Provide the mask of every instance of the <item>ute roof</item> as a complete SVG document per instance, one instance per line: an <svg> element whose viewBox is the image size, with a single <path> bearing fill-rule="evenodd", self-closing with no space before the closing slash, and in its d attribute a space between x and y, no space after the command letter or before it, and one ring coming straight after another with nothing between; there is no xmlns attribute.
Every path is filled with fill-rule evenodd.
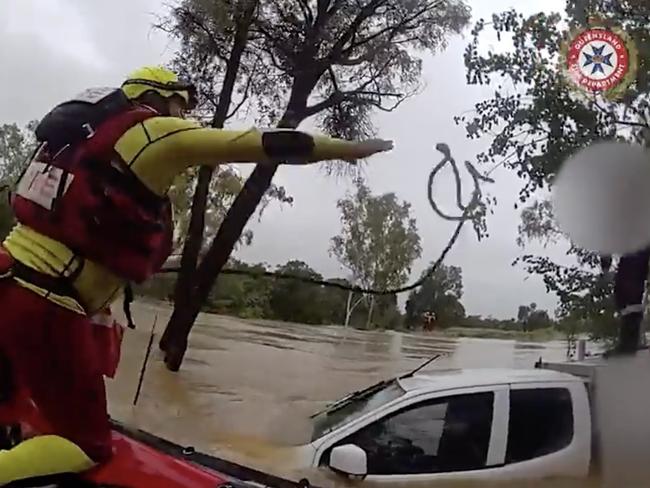
<svg viewBox="0 0 650 488"><path fill-rule="evenodd" d="M398 379L399 384L405 391L410 392L421 390L442 390L466 387L485 386L503 384L517 384L535 382L580 382L579 378L569 374L545 369L453 369L418 373L410 377Z"/></svg>

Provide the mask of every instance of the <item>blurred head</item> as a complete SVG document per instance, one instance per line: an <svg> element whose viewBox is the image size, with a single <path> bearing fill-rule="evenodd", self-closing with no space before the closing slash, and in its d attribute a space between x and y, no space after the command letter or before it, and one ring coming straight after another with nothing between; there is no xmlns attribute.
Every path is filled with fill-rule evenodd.
<svg viewBox="0 0 650 488"><path fill-rule="evenodd" d="M560 228L578 247L605 255L621 255L636 252L650 246L650 192L648 188L650 181L650 151L644 147L621 142L607 141L592 144L572 155L562 166L553 184L554 213Z"/></svg>
<svg viewBox="0 0 650 488"><path fill-rule="evenodd" d="M185 111L190 110L196 106L196 88L190 83L179 79L178 75L169 69L159 66L141 68L131 73L122 85L122 90L128 98L137 103L141 103L150 106L165 116L183 117Z"/></svg>

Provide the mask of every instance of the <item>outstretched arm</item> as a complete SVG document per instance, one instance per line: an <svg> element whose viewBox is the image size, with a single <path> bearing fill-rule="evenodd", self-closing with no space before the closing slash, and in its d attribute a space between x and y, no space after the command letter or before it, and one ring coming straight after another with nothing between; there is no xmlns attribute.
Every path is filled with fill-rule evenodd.
<svg viewBox="0 0 650 488"><path fill-rule="evenodd" d="M192 166L203 165L216 166L221 163L232 162L278 163L301 164L326 160L343 160L352 161L370 156L378 152L391 150L392 142L377 140L357 142L321 136L312 136L303 132L290 130L261 131L257 130L239 131L204 128L194 122L170 117L155 117L129 130L117 143L116 150L136 174L154 191L160 194L166 193L175 176Z"/></svg>

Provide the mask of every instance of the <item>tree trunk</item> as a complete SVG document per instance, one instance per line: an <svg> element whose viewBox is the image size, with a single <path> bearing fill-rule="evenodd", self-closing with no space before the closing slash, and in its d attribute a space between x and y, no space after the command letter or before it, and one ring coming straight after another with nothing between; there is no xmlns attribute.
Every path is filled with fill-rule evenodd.
<svg viewBox="0 0 650 488"><path fill-rule="evenodd" d="M352 311L351 306L352 299L353 293L352 291L349 291L346 306L346 311L345 318L344 327L348 327Z"/></svg>
<svg viewBox="0 0 650 488"><path fill-rule="evenodd" d="M355 292L350 291L348 295L346 310L345 322L344 326L347 327L350 321L352 313L357 306L365 299L363 295L354 303L352 303L352 299Z"/></svg>
<svg viewBox="0 0 650 488"><path fill-rule="evenodd" d="M205 213L207 205L209 188L213 173L213 168L202 166L199 171L198 181L193 198L190 221L180 263L180 269L174 289L174 308L183 308L188 305L192 293L193 281L193 276L196 270L200 251L203 241L203 234L205 223ZM168 323L159 343L160 349L164 351L167 347L171 331ZM216 123L212 123L215 128L223 127L224 121L218 122L215 117Z"/></svg>
<svg viewBox="0 0 650 488"><path fill-rule="evenodd" d="M174 313L170 319L159 343L160 350L166 351L174 331L173 319L177 309L184 309L189 307L196 287L195 275L199 256L203 242L203 234L205 223L205 214L208 198L209 188L213 173L213 169L209 167L201 167L191 209L191 218L180 264L181 268L176 283L174 295ZM246 7L238 21L232 49L227 63L225 77L211 126L215 128L223 128L228 115L242 57L248 41L249 30L257 4L256 0L246 1Z"/></svg>
<svg viewBox="0 0 650 488"><path fill-rule="evenodd" d="M375 299L374 295L371 295L370 299L370 303L367 320L366 327L368 331L372 322L372 317L375 303Z"/></svg>
<svg viewBox="0 0 650 488"><path fill-rule="evenodd" d="M278 167L276 164L257 164L227 213L208 251L205 255L195 275L195 284L190 303L183 307L175 307L168 325L169 330L165 358L166 367L172 371L178 371L182 362L186 350L189 333L221 270L228 260L246 225L258 206L263 196L270 186ZM288 110L278 126L282 128L296 128L300 120L290 117Z"/></svg>
<svg viewBox="0 0 650 488"><path fill-rule="evenodd" d="M189 333L220 272L228 260L246 225L258 206L263 196L270 186L279 165L268 164L257 164L224 218L209 248L197 270L190 300L183 308L175 307L167 327L167 338L165 342L165 364L170 371L179 371L187 348ZM291 93L286 110L277 127L295 129L307 115L307 100L322 74L309 71L301 71L295 75ZM304 66L309 66L310 58L305 58Z"/></svg>

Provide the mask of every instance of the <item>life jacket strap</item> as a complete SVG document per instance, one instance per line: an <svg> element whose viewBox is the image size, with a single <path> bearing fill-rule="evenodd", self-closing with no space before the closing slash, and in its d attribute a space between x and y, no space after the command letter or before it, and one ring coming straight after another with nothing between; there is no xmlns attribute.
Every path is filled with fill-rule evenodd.
<svg viewBox="0 0 650 488"><path fill-rule="evenodd" d="M38 271L18 261L14 261L11 268L11 276L15 277L33 285L48 291L59 296L71 298L76 301L81 305L83 304L79 295L70 277L56 276L52 276Z"/></svg>
<svg viewBox="0 0 650 488"><path fill-rule="evenodd" d="M136 327L132 317L131 309L131 305L134 300L134 294L133 289L131 283L127 283L124 290L123 310L127 320L127 324L130 329L135 329Z"/></svg>

